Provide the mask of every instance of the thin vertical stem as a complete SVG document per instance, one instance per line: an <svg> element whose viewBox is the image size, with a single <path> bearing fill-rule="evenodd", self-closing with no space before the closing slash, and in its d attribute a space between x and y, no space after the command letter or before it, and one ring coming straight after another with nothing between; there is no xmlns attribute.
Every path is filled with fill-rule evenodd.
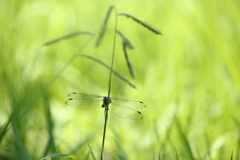
<svg viewBox="0 0 240 160"><path fill-rule="evenodd" d="M108 105L106 105L105 108L104 112L105 116L104 125L103 135L102 144L101 156L101 160L103 159L104 147L105 141L106 129L107 125L108 113Z"/></svg>
<svg viewBox="0 0 240 160"><path fill-rule="evenodd" d="M116 16L115 21L115 29L114 33L113 46L113 51L112 55L111 68L109 76L109 80L108 95L108 99L110 97L111 87L112 77L112 73L113 71L112 70L114 62L115 52L116 37L117 25L117 20L118 18L116 8L115 9L114 7Z"/></svg>
<svg viewBox="0 0 240 160"><path fill-rule="evenodd" d="M108 98L110 98L111 87L112 77L112 72L113 72L112 70L114 62L115 52L116 35L117 25L117 13L116 8L114 8L115 10L115 28L113 40L113 48L112 53L111 68L109 75L109 79L108 94ZM108 117L108 112L109 108L108 105L109 105L108 103L105 107L104 114L105 118L104 120L104 124L103 137L102 142L101 157L100 159L103 160L104 147L106 134L107 123Z"/></svg>

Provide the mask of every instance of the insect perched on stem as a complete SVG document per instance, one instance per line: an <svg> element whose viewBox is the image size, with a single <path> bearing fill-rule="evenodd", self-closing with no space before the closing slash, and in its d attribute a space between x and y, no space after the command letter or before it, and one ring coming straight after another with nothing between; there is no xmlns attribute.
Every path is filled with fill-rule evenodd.
<svg viewBox="0 0 240 160"><path fill-rule="evenodd" d="M68 95L70 98L65 103L70 106L85 110L88 110L100 108L101 105L102 107L103 108L108 107L110 113L111 113L118 117L122 118L131 119L136 119L134 120L140 119L138 120L143 119L143 115L142 114L138 109L146 108L146 105L141 101L128 100L124 99L116 98L110 98L102 96L86 94L82 93L73 92Z"/></svg>

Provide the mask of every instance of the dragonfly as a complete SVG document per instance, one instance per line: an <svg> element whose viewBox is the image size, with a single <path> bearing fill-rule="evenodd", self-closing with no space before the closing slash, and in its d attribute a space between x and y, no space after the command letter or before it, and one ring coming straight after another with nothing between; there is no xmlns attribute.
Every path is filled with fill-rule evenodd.
<svg viewBox="0 0 240 160"><path fill-rule="evenodd" d="M67 105L78 108L79 109L86 110L90 110L100 108L104 108L108 106L109 112L120 118L133 119L138 120L143 119L143 115L142 114L138 109L142 109L147 107L146 106L142 101L129 100L118 98L109 98L105 96L94 95L81 93L75 92L73 92L67 95L70 97L65 103Z"/></svg>

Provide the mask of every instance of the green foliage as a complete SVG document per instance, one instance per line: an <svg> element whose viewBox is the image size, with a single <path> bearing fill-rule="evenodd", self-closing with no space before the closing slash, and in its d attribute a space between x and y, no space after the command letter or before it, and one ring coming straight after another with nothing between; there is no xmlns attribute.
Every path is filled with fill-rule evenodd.
<svg viewBox="0 0 240 160"><path fill-rule="evenodd" d="M42 160L49 158L58 157L69 157L74 160L78 160L78 158L73 154L66 154L58 153L54 153L41 159Z"/></svg>
<svg viewBox="0 0 240 160"><path fill-rule="evenodd" d="M127 81L123 81L114 75L112 81L112 95L129 99L140 99L147 104L147 108L143 113L145 118L140 122L125 120L109 115L107 138L105 146L105 159L185 159L193 157L195 159L239 159L240 136L239 131L239 99L240 95L239 56L239 21L240 17L238 1L170 1L157 1L153 4L146 1L124 1L115 1L118 10L142 18L138 21L130 16L133 21L119 17L118 30L129 38L134 44L134 49L129 56L138 77L133 80L127 76L129 71L125 66L126 62L122 55L123 45L117 39L115 61L113 69L125 77ZM96 1L14 1L0 0L0 38L0 82L1 86L0 107L0 159L39 159L53 153L72 153L81 159L95 159L100 156L103 115L102 110L97 111L85 112L63 105L68 93L74 90L82 92L97 94L106 94L111 57L113 28L113 19L110 15L105 24L105 29L98 48L90 47L98 42L98 37L76 36L53 45L43 46L41 45L54 37L81 30L97 33L109 4ZM150 29L145 22L163 30L164 36L160 38L149 33L145 28ZM125 83L130 82L139 87L137 91ZM138 27L135 22L139 23L146 28Z"/></svg>

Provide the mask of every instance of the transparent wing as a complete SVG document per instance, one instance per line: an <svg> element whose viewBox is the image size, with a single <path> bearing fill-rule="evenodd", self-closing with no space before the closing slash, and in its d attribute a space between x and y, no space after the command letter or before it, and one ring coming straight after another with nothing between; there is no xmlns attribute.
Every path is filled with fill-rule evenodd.
<svg viewBox="0 0 240 160"><path fill-rule="evenodd" d="M143 118L143 116L142 114L138 109L146 108L146 106L143 102L139 101L129 100L117 98L110 98L112 101L109 106L109 111L116 116L122 118L132 119L139 120ZM86 94L82 93L73 92L68 95L70 97L65 103L70 106L85 110L89 110L93 109L102 108L103 101L104 97L102 96Z"/></svg>
<svg viewBox="0 0 240 160"><path fill-rule="evenodd" d="M141 109L146 108L146 104L145 104L141 101L129 100L118 98L111 98L112 101L117 104L121 106L125 106L126 108L137 109Z"/></svg>
<svg viewBox="0 0 240 160"><path fill-rule="evenodd" d="M140 108L138 109L147 107L146 106L143 102L139 101L126 100L122 99L118 99L112 98L112 103L110 104L109 111L113 114L117 116L117 117L129 119L139 120L143 119L143 116L141 112L135 109Z"/></svg>
<svg viewBox="0 0 240 160"><path fill-rule="evenodd" d="M103 101L103 97L101 96L86 94L74 92L71 93L67 95L70 97L70 98L64 103L68 105L79 109L88 110L94 109L101 108Z"/></svg>
<svg viewBox="0 0 240 160"><path fill-rule="evenodd" d="M71 92L73 93L69 93L68 96L74 98L86 99L89 98L99 98L103 99L103 96L94 95L90 94L81 93L75 92Z"/></svg>

